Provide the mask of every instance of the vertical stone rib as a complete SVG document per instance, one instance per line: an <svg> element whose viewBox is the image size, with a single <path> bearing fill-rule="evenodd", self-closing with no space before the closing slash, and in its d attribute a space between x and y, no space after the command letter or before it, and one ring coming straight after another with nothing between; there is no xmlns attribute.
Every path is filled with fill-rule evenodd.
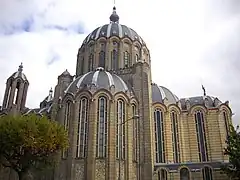
<svg viewBox="0 0 240 180"><path fill-rule="evenodd" d="M96 158L95 160L96 154L96 118L97 120L96 115L97 115L96 110L97 104L96 106L97 101L95 99L91 99L89 103L90 103L89 116L89 124L88 144L87 161L86 166L87 166L86 170L86 174L85 179L88 180L95 180L95 170L96 172L95 166Z"/></svg>
<svg viewBox="0 0 240 180"><path fill-rule="evenodd" d="M8 108L12 108L11 107L13 104L15 93L17 82L15 81L12 83L10 95Z"/></svg>
<svg viewBox="0 0 240 180"><path fill-rule="evenodd" d="M127 109L127 117L126 122L127 120L126 129L126 138L127 136L126 145L126 153L127 157L125 165L125 179L128 180L133 179L133 169L134 171L133 165L133 161L132 157L133 151L133 125L132 127L133 121L137 121L139 119L132 119L131 106L130 104L127 104L126 111Z"/></svg>
<svg viewBox="0 0 240 180"><path fill-rule="evenodd" d="M7 108L7 102L9 98L10 94L9 90L11 86L10 85L10 81L7 81L6 86L4 97L3 104L3 108Z"/></svg>
<svg viewBox="0 0 240 180"><path fill-rule="evenodd" d="M24 83L21 83L19 89L18 88L18 93L17 106L17 107L18 112L21 108L21 103L23 95L24 85Z"/></svg>
<svg viewBox="0 0 240 180"><path fill-rule="evenodd" d="M108 180L112 180L116 179L116 151L115 153L116 147L115 149L116 145L116 120L117 122L116 118L115 113L116 115L115 106L115 102L116 101L112 100L109 105L111 106L109 108L110 112L108 126L108 151L107 166L106 179Z"/></svg>

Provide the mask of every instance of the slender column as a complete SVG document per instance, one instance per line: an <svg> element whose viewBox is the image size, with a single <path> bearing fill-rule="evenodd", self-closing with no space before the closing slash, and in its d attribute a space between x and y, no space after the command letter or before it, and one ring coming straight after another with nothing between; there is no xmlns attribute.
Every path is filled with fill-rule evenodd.
<svg viewBox="0 0 240 180"><path fill-rule="evenodd" d="M8 104L8 108L12 108L11 107L13 104L15 93L17 83L15 80L12 84L10 94L9 103Z"/></svg>
<svg viewBox="0 0 240 180"><path fill-rule="evenodd" d="M91 103L90 101L89 118L89 126L88 143L87 162L86 164L87 166L85 179L90 180L95 180L95 175L96 167L95 169L96 157L96 131L96 122L97 116L96 118L97 113L96 106L97 108L96 103L97 103L95 99L92 99Z"/></svg>
<svg viewBox="0 0 240 180"><path fill-rule="evenodd" d="M9 101L10 91L9 91L11 86L10 85L10 81L7 81L6 86L4 97L3 106L3 108L7 108L7 107L9 103Z"/></svg>
<svg viewBox="0 0 240 180"><path fill-rule="evenodd" d="M117 124L116 120L117 120L115 115L116 113L115 107L115 103L113 99L111 102L110 100L110 113L108 125L109 126L108 131L108 160L107 158L108 171L106 179L112 180L116 179L116 122Z"/></svg>
<svg viewBox="0 0 240 180"><path fill-rule="evenodd" d="M21 83L19 88L18 90L18 94L17 98L18 96L17 103L17 110L19 111L21 108L21 103L23 95L24 83Z"/></svg>
<svg viewBox="0 0 240 180"><path fill-rule="evenodd" d="M126 130L126 143L125 141L126 149L126 153L125 153L127 157L126 159L125 166L125 180L133 179L133 161L132 157L133 151L133 122L138 119L133 119L133 117L131 111L131 105L129 104L128 103L126 109L127 111L127 116L125 127L126 127L125 132Z"/></svg>

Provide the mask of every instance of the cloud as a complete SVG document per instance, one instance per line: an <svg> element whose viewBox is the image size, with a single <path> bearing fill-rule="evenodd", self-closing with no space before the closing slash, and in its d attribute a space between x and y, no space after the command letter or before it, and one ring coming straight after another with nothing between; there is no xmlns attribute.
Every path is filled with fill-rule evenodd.
<svg viewBox="0 0 240 180"><path fill-rule="evenodd" d="M41 1L33 0L24 0L20 1L16 0L2 0L0 3L1 10L0 13L0 33L7 35L10 35L16 33L35 31L40 31L46 29L55 29L65 31L69 31L82 34L84 31L84 25L80 18L82 16L74 16L79 14L75 11L71 13L68 8L64 8L65 2L67 1L57 0L45 0Z"/></svg>
<svg viewBox="0 0 240 180"><path fill-rule="evenodd" d="M240 1L236 0L221 1L217 0L156 0L122 0L116 2L117 12L120 17L120 23L127 25L135 30L144 40L150 49L152 66L152 75L153 81L170 89L179 97L199 96L203 94L201 84L205 86L207 93L224 101L229 100L235 114L234 123L239 125L240 111L240 83L238 79L239 75L239 51L240 45L239 41L240 21ZM93 0L84 1L80 0L0 0L0 8L0 77L5 80L10 75L17 70L19 63L23 62L25 72L30 82L27 104L30 107L36 107L48 93L49 88L57 84L57 76L66 69L74 75L78 49L86 35L99 26L109 23L109 19L112 9L112 1L108 0L103 1ZM0 97L1 101L4 93L5 82L0 82Z"/></svg>

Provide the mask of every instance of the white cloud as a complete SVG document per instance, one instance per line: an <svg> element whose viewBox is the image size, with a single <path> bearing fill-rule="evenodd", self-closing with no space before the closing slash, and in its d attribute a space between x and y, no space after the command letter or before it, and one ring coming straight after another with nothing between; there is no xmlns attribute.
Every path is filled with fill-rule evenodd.
<svg viewBox="0 0 240 180"><path fill-rule="evenodd" d="M147 43L151 53L152 63L152 75L154 82L165 86L169 88L180 97L202 95L201 83L203 83L206 88L208 94L218 97L224 101L229 99L236 114L235 124L240 116L237 111L240 106L240 95L235 92L240 92L240 84L237 78L236 74L240 74L235 62L239 55L235 49L239 49L240 44L237 40L240 27L239 23L240 6L234 5L235 1L231 0L220 3L216 0L168 0L150 1L140 0L122 0L117 2L117 11L120 17L120 22L129 26L137 31ZM8 30L13 30L18 26L26 25L26 21L30 19L30 32L25 32L19 31L14 34L6 36L0 34L0 61L1 65L0 69L2 81L0 83L0 99L2 99L4 92L4 84L7 77L16 70L21 61L24 63L24 70L30 82L27 105L31 107L36 107L43 98L47 95L49 88L56 85L57 76L67 68L73 74L75 73L76 59L77 51L86 35L95 28L109 22L109 18L112 8L112 1L108 0L103 1L93 0L44 0L40 1L34 0L24 0L20 1L12 0L1 0L0 5L1 9L0 14L0 33ZM47 65L53 58L57 59L51 66ZM86 32L82 35L76 32ZM62 31L65 27L68 31Z"/></svg>

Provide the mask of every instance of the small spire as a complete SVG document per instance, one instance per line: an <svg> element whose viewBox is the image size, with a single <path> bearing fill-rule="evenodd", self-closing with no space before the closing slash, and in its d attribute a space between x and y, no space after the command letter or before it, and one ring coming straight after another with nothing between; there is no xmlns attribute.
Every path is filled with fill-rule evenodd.
<svg viewBox="0 0 240 180"><path fill-rule="evenodd" d="M119 16L117 15L117 13L116 13L116 8L114 4L113 11L110 17L110 22L112 22L112 23L119 23ZM115 3L114 3L115 4Z"/></svg>
<svg viewBox="0 0 240 180"><path fill-rule="evenodd" d="M206 96L206 90L204 86L202 84L202 88L204 96Z"/></svg>
<svg viewBox="0 0 240 180"><path fill-rule="evenodd" d="M23 71L23 66L21 61L21 64L19 66L18 71L21 72Z"/></svg>
<svg viewBox="0 0 240 180"><path fill-rule="evenodd" d="M49 96L48 94L47 100L48 102L52 100L52 92L53 94L52 86L49 91Z"/></svg>

